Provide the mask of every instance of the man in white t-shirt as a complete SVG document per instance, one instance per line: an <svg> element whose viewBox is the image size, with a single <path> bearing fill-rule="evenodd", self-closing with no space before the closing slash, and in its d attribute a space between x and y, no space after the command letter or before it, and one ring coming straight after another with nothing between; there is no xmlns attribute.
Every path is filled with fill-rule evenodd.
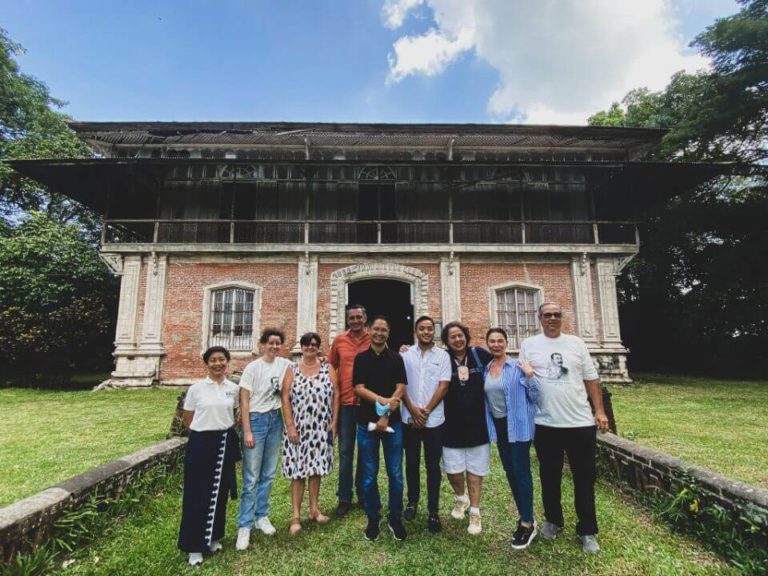
<svg viewBox="0 0 768 576"><path fill-rule="evenodd" d="M531 363L539 382L539 405L535 420L536 426L534 443L539 461L542 497L546 519L540 532L544 539L554 539L564 526L561 498L561 484L564 455L567 455L574 483L574 498L578 523L576 527L584 552L595 553L599 551L594 485L596 477L595 456L597 430L608 431L608 419L604 411L598 373L584 342L576 336L561 333L562 311L560 304L548 302L540 305L538 314L544 333L522 341L519 360ZM590 399L594 408L593 416Z"/></svg>
<svg viewBox="0 0 768 576"><path fill-rule="evenodd" d="M274 535L275 529L268 518L271 485L274 479L282 440L283 423L280 412L282 386L286 371L291 362L279 355L285 341L284 334L278 330L269 328L264 330L260 338L262 356L247 365L239 381L241 414L243 433L243 485L238 514L238 533L236 548L241 551L248 548L251 528L255 527L267 535Z"/></svg>

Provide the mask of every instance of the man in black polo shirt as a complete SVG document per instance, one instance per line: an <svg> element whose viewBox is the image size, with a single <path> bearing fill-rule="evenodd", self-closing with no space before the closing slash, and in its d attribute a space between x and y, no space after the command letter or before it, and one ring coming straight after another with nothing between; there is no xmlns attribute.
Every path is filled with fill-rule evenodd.
<svg viewBox="0 0 768 576"><path fill-rule="evenodd" d="M356 394L361 400L358 410L357 443L363 470L363 487L365 498L365 511L369 521L364 535L367 540L374 541L379 537L381 501L378 488L379 444L383 446L385 464L389 483L388 514L388 527L397 541L405 540L406 532L402 523L403 475L402 469L403 447L403 433L399 407L407 382L403 361L399 354L388 349L387 344L390 328L387 318L379 316L374 318L369 328L371 344L369 349L358 354L354 360L353 379Z"/></svg>

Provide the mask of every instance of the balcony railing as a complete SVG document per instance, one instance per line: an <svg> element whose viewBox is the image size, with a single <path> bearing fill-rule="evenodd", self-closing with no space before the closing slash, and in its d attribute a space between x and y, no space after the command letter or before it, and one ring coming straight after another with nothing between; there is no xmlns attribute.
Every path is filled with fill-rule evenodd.
<svg viewBox="0 0 768 576"><path fill-rule="evenodd" d="M106 220L102 234L102 244L125 243L169 243L173 244L206 243L235 244L424 244L625 244L635 245L639 243L637 225L633 222L599 221L495 221L486 220L464 221L455 220L385 221L381 220L357 221L211 220Z"/></svg>

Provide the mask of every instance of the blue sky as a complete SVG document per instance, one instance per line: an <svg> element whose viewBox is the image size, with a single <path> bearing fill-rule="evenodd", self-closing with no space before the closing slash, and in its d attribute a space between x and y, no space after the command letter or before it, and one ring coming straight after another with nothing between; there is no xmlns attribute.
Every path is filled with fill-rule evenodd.
<svg viewBox="0 0 768 576"><path fill-rule="evenodd" d="M22 70L47 83L53 95L69 103L63 111L78 120L200 120L368 122L515 122L583 124L590 113L606 108L633 87L663 88L672 73L683 68L691 70L707 65L686 44L716 18L737 12L735 0L181 0L163 2L140 0L0 0L0 25L27 50L17 58Z"/></svg>

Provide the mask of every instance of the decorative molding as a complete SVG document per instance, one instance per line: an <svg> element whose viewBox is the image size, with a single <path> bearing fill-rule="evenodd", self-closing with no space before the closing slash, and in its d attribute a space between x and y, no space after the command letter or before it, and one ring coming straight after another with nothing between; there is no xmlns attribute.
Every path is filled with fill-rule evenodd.
<svg viewBox="0 0 768 576"><path fill-rule="evenodd" d="M126 256L123 261L115 342L116 346L115 352L126 350L134 350L136 346L136 327L139 291L139 277L142 265L140 256Z"/></svg>
<svg viewBox="0 0 768 576"><path fill-rule="evenodd" d="M451 321L461 319L461 279L460 261L453 254L449 257L442 257L440 261L441 306L443 325Z"/></svg>
<svg viewBox="0 0 768 576"><path fill-rule="evenodd" d="M590 268L591 262L585 252L578 256L573 256L571 262L571 273L573 284L575 315L578 335L586 342L596 342L597 338L595 322L595 316L593 302L592 279Z"/></svg>
<svg viewBox="0 0 768 576"><path fill-rule="evenodd" d="M382 279L398 280L412 285L414 297L414 317L427 314L429 309L428 292L428 274L418 269L394 263L378 263L373 262L349 266L335 271L331 274L330 283L330 319L329 334L331 342L336 335L343 331L345 326L345 309L347 290L347 285L361 280Z"/></svg>
<svg viewBox="0 0 768 576"><path fill-rule="evenodd" d="M316 330L317 306L318 278L318 262L317 257L308 257L305 259L301 257L298 261L298 282L296 343L292 352L299 353L300 349L298 342L301 335L307 332Z"/></svg>
<svg viewBox="0 0 768 576"><path fill-rule="evenodd" d="M599 293L599 301L601 314L603 333L603 339L605 343L621 343L620 327L619 320L616 286L616 277L619 273L619 262L614 258L598 258L596 266L597 272L597 278Z"/></svg>
<svg viewBox="0 0 768 576"><path fill-rule="evenodd" d="M100 258L115 274L120 275L123 273L123 263L124 257L119 254L109 253L99 253Z"/></svg>
<svg viewBox="0 0 768 576"><path fill-rule="evenodd" d="M141 350L150 349L161 354L163 347L161 335L167 272L167 255L152 254L151 265L147 267L143 325L140 346Z"/></svg>

